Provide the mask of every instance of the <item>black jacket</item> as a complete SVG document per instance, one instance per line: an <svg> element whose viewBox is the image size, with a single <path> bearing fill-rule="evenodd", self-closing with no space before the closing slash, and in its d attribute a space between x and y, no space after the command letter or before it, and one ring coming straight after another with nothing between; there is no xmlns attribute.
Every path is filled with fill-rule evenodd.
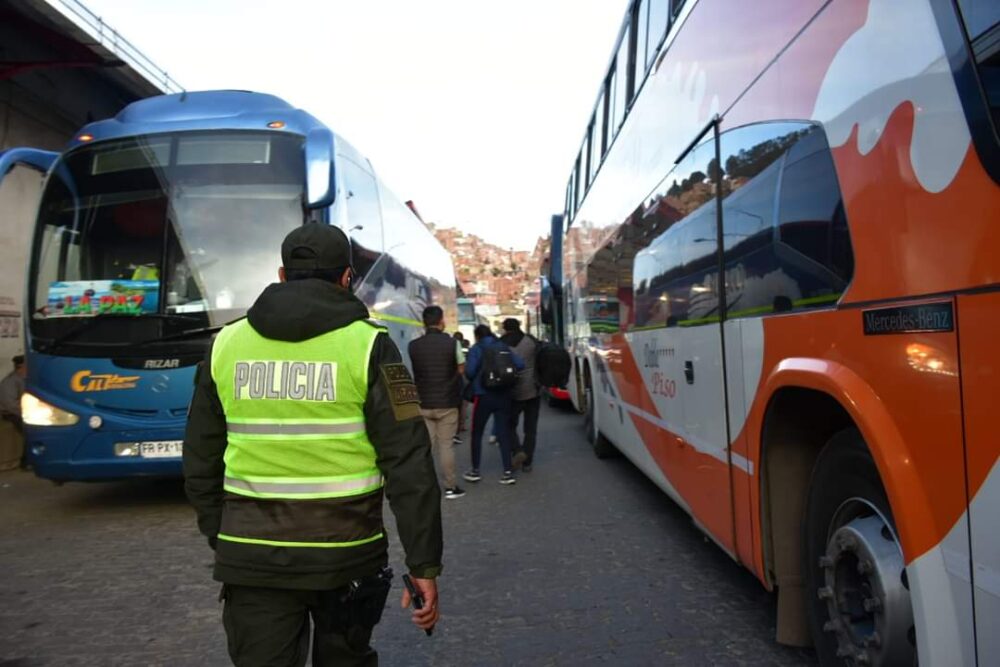
<svg viewBox="0 0 1000 667"><path fill-rule="evenodd" d="M232 584L314 590L333 589L374 571L387 562L387 539L347 549L269 547L215 540L221 521L223 502L224 453L227 444L225 415L210 371L211 350L199 369L185 433L184 458L185 490L198 515L199 528L216 548L215 579ZM380 369L383 365L401 363L400 353L387 334L379 334L370 357L369 388L364 410L368 435L377 453L377 464L385 478L385 494L392 509L410 573L421 578L435 577L441 572L442 544L440 492L433 464L428 433L418 411L409 409L412 405L395 405ZM352 293L321 279L270 284L247 313L249 324L266 338L287 341L303 341L368 317L368 310Z"/></svg>
<svg viewBox="0 0 1000 667"><path fill-rule="evenodd" d="M424 335L410 342L408 347L416 386L419 392L421 407L427 409L441 409L456 408L461 405L462 380L458 372L458 364L456 352L457 343L454 338L438 329L428 329Z"/></svg>

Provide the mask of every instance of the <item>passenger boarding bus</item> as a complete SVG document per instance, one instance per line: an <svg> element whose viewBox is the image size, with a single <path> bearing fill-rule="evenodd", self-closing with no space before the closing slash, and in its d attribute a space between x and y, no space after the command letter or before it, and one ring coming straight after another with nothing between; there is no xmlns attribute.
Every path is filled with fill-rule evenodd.
<svg viewBox="0 0 1000 667"><path fill-rule="evenodd" d="M1000 390L1000 356L995 325L1000 314L1000 154L1000 3L975 0L633 0L623 21L566 188L563 265L567 345L575 364L570 389L598 455L619 450L690 514L698 527L777 595L779 642L815 645L822 664L1000 665L1000 442L993 419Z"/></svg>
<svg viewBox="0 0 1000 667"><path fill-rule="evenodd" d="M27 389L22 406L29 459L38 476L58 481L180 475L183 434L196 364L203 359L215 332L224 324L242 316L265 286L277 280L281 241L290 230L309 221L337 225L352 236L356 292L406 356L407 342L421 332L423 306L435 302L454 318L455 281L450 257L408 207L387 189L364 156L312 116L272 96L235 90L160 96L132 103L114 118L85 126L61 153L15 148L0 154L0 176L19 163L46 173L29 264L26 322Z"/></svg>

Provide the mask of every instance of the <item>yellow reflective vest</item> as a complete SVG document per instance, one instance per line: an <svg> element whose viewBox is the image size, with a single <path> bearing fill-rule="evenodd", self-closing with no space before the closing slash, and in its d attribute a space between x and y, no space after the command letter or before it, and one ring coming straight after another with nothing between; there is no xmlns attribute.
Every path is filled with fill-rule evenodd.
<svg viewBox="0 0 1000 667"><path fill-rule="evenodd" d="M214 342L210 369L225 413L227 432L224 484L225 494L219 540L271 547L343 549L367 544L383 538L381 503L383 482L373 447L366 434L364 407L368 389L368 365L375 339L382 330L364 319L304 341L292 342L268 339L258 334L245 319L225 327Z"/></svg>

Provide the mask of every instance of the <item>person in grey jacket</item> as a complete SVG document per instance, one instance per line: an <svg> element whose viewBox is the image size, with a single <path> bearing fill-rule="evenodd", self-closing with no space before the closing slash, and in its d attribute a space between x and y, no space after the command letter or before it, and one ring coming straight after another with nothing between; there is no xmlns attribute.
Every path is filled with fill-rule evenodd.
<svg viewBox="0 0 1000 667"><path fill-rule="evenodd" d="M514 465L520 468L522 472L531 472L537 437L537 428L540 405L540 393L535 374L535 359L538 348L537 340L521 331L519 320L513 318L506 318L503 323L504 334L501 339L525 362L525 369L519 373L518 380L512 391L512 408L510 412L509 430L514 447ZM517 424L522 412L524 416L523 431L524 437L522 442L517 435Z"/></svg>

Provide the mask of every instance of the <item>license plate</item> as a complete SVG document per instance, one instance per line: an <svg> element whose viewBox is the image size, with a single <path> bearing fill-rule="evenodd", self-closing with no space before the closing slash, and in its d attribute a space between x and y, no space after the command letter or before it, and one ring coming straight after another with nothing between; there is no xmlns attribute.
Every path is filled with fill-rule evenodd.
<svg viewBox="0 0 1000 667"><path fill-rule="evenodd" d="M172 458L182 456L182 449L183 441L176 440L174 441L150 441L138 443L140 456L143 458Z"/></svg>

